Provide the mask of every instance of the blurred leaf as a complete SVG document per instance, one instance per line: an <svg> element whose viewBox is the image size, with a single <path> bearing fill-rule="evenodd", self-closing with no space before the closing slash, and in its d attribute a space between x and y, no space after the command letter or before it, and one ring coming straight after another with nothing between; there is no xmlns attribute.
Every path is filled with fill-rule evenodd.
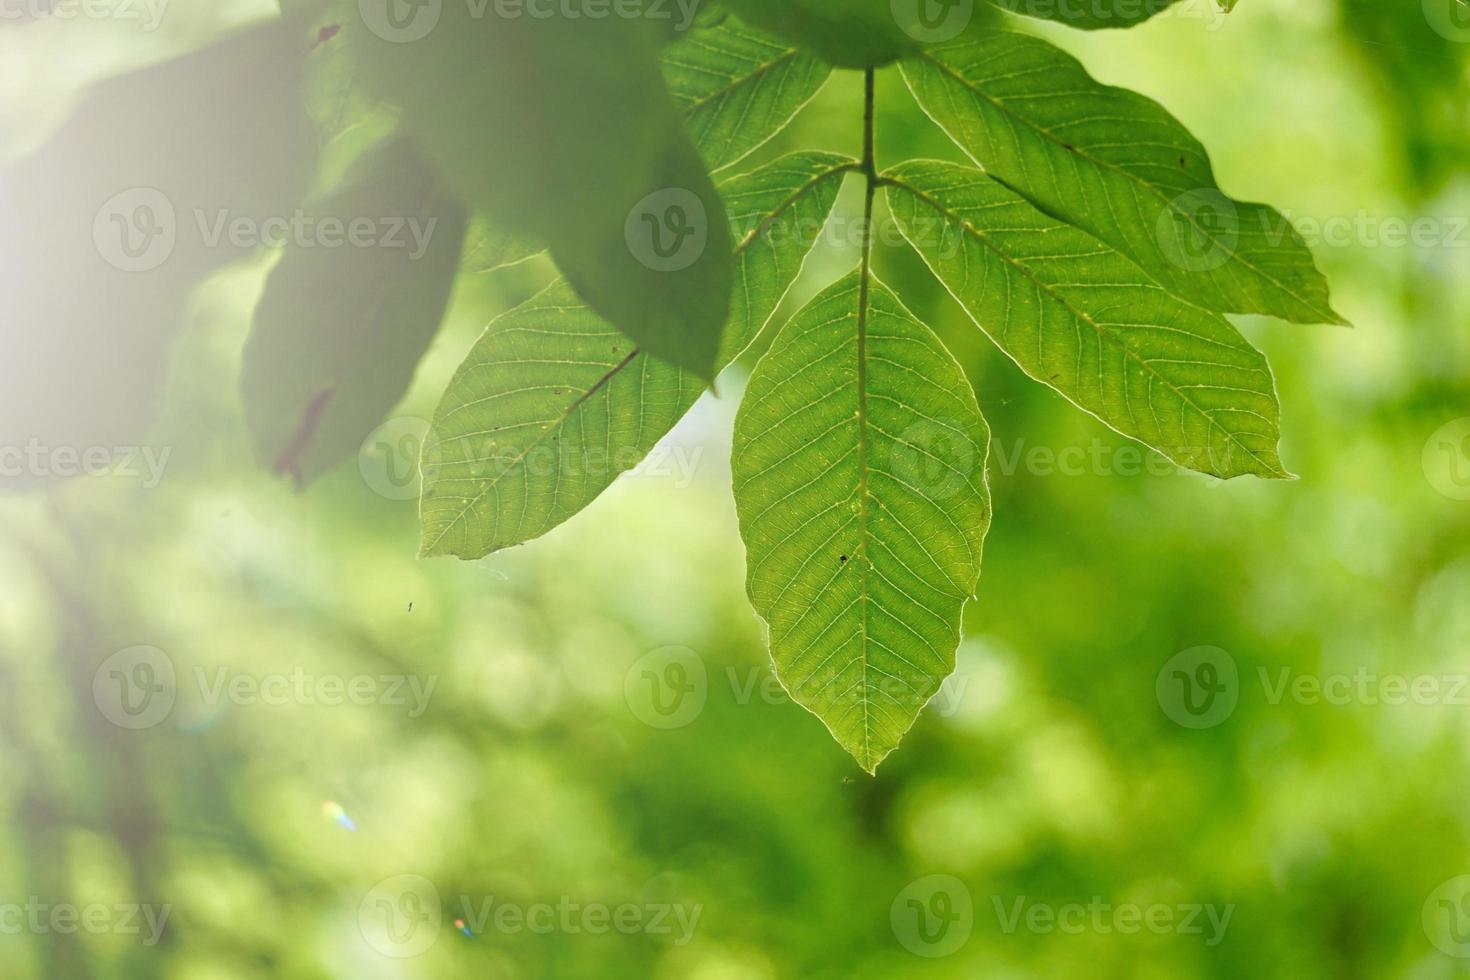
<svg viewBox="0 0 1470 980"><path fill-rule="evenodd" d="M1075 3L1062 0L989 0L996 5L1013 13L1058 22L1075 28L1088 30L1126 28L1144 22L1179 2L1181 0L1084 0Z"/></svg>
<svg viewBox="0 0 1470 980"><path fill-rule="evenodd" d="M344 240L337 248L317 243L291 243L269 277L244 352L242 388L248 422L258 455L279 474L290 474L300 486L354 454L368 434L408 389L417 365L440 326L458 267L465 231L465 214L408 140L395 137L358 160L340 187L306 211L310 222L336 221L344 228L369 227L361 241Z"/></svg>
<svg viewBox="0 0 1470 980"><path fill-rule="evenodd" d="M704 387L694 378L626 344L608 324L579 303L565 284L559 283L492 322L453 377L437 409L425 450L421 554L476 558L543 534L585 508L622 472L635 466L692 405ZM718 364L722 369L752 342L777 309L832 208L842 178L855 162L833 154L807 153L786 156L757 171L728 181L721 187L735 223L745 231L736 247L738 288Z"/></svg>
<svg viewBox="0 0 1470 980"><path fill-rule="evenodd" d="M917 40L905 32L895 16L895 8L903 9L904 0L891 4L889 0L724 0L725 4L749 23L786 39L834 65L846 68L862 68L885 65L918 49ZM914 0L913 8L925 0Z"/></svg>
<svg viewBox="0 0 1470 980"><path fill-rule="evenodd" d="M1327 283L1316 268L1311 253L1285 217L1270 207L1231 200L1217 188L1205 149L1157 103L1127 90L1100 85L1071 57L1043 40L1000 30L972 42L936 48L901 67L922 108L985 170L1050 213L1095 235L1140 264L1146 272L1180 296L1219 312L1272 314L1296 322L1345 322L1330 308Z"/></svg>
<svg viewBox="0 0 1470 980"><path fill-rule="evenodd" d="M735 498L747 554L749 596L769 628L771 653L780 679L794 699L822 719L839 743L870 773L894 749L955 664L963 607L977 583L990 510L984 470L990 435L963 372L934 335L876 280L867 286L856 271L822 292L782 330L753 373L736 422L732 459Z"/></svg>
<svg viewBox="0 0 1470 980"><path fill-rule="evenodd" d="M0 171L0 259L8 278L0 306L0 445L38 444L79 450L142 444L161 385L170 341L179 327L190 291L206 273L252 253L255 243L212 234L222 221L254 224L291 215L311 181L317 140L299 90L307 39L290 23L250 30L181 58L100 84L91 91L59 132L32 156Z"/></svg>
<svg viewBox="0 0 1470 980"><path fill-rule="evenodd" d="M581 0L575 0L556 17L501 17L462 3L420 7L407 28L369 18L349 30L371 81L383 99L403 109L403 123L464 201L485 212L511 235L547 244L557 265L584 301L652 353L705 378L712 377L722 328L728 316L731 267L728 223L714 186L687 136L658 69L656 40L646 24L619 17L587 16Z"/></svg>
<svg viewBox="0 0 1470 980"><path fill-rule="evenodd" d="M1243 474L1287 478L1277 455L1279 411L1272 376L1264 358L1225 319L1176 299L1121 255L1084 232L1052 219L982 172L948 163L916 161L889 170L888 200L902 232L976 324L1031 377L1051 387L1116 430L1148 445L1182 466L1225 478Z"/></svg>
<svg viewBox="0 0 1470 980"><path fill-rule="evenodd" d="M663 52L662 62L665 79L694 139L711 170L718 170L736 163L782 130L803 106L815 96L830 75L830 68L790 47L774 41L728 17L716 26L692 32Z"/></svg>

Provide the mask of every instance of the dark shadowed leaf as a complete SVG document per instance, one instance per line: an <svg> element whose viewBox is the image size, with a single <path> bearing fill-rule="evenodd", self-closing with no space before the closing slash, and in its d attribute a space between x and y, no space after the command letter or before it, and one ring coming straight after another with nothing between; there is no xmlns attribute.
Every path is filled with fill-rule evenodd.
<svg viewBox="0 0 1470 980"><path fill-rule="evenodd" d="M270 275L244 353L242 392L253 441L262 462L301 485L355 453L363 440L407 390L418 363L439 328L458 268L466 228L463 210L407 139L395 138L361 158L337 189L305 210L307 219L322 228L332 222L355 233L337 245L291 243Z"/></svg>

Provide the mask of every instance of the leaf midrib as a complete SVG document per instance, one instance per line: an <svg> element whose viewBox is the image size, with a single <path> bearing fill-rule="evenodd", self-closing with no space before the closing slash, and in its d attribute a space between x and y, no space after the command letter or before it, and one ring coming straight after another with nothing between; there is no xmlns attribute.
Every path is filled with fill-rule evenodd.
<svg viewBox="0 0 1470 980"><path fill-rule="evenodd" d="M904 191L973 237L989 251L1020 272L1076 318L1092 327L1102 342L1115 349L1174 394L1206 421L1208 425L1221 433L1263 467L1266 472L1277 473L1281 467L1272 467L1253 450L1243 444L1236 435L1219 424L1210 414L1176 386L1171 383L1135 352L1119 342L1087 313L1056 292L1052 286L1038 278L1028 267L1009 256L992 244L985 232L958 213L942 205L932 197L889 172L882 179L886 185ZM945 283L945 288L968 313L968 307ZM977 324L989 334L985 327L976 320ZM1118 428L1102 418L1112 428Z"/></svg>

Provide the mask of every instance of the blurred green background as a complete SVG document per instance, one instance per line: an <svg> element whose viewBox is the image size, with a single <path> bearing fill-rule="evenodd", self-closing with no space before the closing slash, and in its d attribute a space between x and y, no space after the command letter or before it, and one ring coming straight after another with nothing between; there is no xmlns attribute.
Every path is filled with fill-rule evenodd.
<svg viewBox="0 0 1470 980"><path fill-rule="evenodd" d="M1225 192L1285 210L1311 243L1354 330L1237 320L1276 368L1291 484L1136 471L1123 439L1026 379L981 337L911 255L880 245L877 270L957 351L995 434L990 476L996 511L978 600L968 606L957 674L873 779L770 681L761 628L747 602L726 457L738 382L701 402L648 467L546 538L479 562L419 561L409 472L415 431L480 329L552 275L540 262L460 281L449 321L390 427L351 465L299 495L253 463L235 394L240 350L270 256L214 277L194 297L153 448L170 453L162 481L98 477L0 501L0 976L22 978L599 978L1454 977L1470 973L1470 735L1470 420L1470 348L1470 31L1435 30L1418 0L1243 0L1227 18L1193 2L1136 30L1088 35L1033 26L1081 56L1095 75L1159 99L1210 148ZM88 80L154 61L271 12L269 3L174 3L156 32L105 18L43 21L0 35L0 133L7 154L34 143ZM788 131L740 169L793 148L860 149L861 75L841 71ZM924 155L959 159L888 69L879 77L878 164ZM854 183L789 302L793 308L856 262ZM146 684L140 665L173 670L162 716L118 714L118 676ZM1220 699L1203 717L1182 710L1176 668L1197 679L1200 657L1216 667ZM62 928L36 905L99 909L97 930ZM1417 245L1392 229L1425 218ZM1422 692L1395 698L1389 674ZM221 678L243 694L210 697Z"/></svg>

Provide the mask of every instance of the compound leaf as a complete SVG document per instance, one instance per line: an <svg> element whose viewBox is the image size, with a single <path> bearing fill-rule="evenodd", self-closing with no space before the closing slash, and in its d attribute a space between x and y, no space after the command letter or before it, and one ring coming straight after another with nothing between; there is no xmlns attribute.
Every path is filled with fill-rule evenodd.
<svg viewBox="0 0 1470 980"><path fill-rule="evenodd" d="M1136 93L1096 83L1076 60L1043 40L1012 32L994 31L972 41L935 47L901 66L910 87L924 110L984 169L1049 213L1091 233L1138 263L1150 276L1189 301L1222 312L1267 314L1298 322L1344 322L1330 306L1326 281L1316 268L1311 253L1284 216L1268 206L1233 201L1218 190L1205 149L1158 104Z"/></svg>
<svg viewBox="0 0 1470 980"><path fill-rule="evenodd" d="M437 409L425 447L421 507L422 554L476 558L539 536L584 509L622 472L635 466L690 408L704 387L698 379L635 348L606 322L580 303L565 283L558 283L492 322L453 377ZM747 347L774 314L832 208L844 174L856 164L847 157L815 152L789 155L721 187L733 221L742 232L735 249L737 282L731 318L717 363L722 368Z"/></svg>
<svg viewBox="0 0 1470 980"><path fill-rule="evenodd" d="M667 85L711 171L731 166L776 135L816 95L830 75L830 67L729 17L712 27L695 30L664 50L661 61Z"/></svg>
<svg viewBox="0 0 1470 980"><path fill-rule="evenodd" d="M1183 302L1155 283L1118 252L1079 229L1050 218L1005 186L972 168L934 161L913 161L886 172L888 202L901 232L982 330L1026 372L1121 433L1141 441L1182 466L1224 478L1245 474L1288 479L1277 454L1279 408L1267 361L1222 317Z"/></svg>
<svg viewBox="0 0 1470 980"><path fill-rule="evenodd" d="M747 554L747 588L754 607L766 622L777 675L795 700L816 714L862 767L871 773L897 744L954 667L963 607L976 586L990 510L984 470L990 435L963 372L942 344L882 284L853 272L824 291L786 325L753 372L736 422L732 458L735 498Z"/></svg>

